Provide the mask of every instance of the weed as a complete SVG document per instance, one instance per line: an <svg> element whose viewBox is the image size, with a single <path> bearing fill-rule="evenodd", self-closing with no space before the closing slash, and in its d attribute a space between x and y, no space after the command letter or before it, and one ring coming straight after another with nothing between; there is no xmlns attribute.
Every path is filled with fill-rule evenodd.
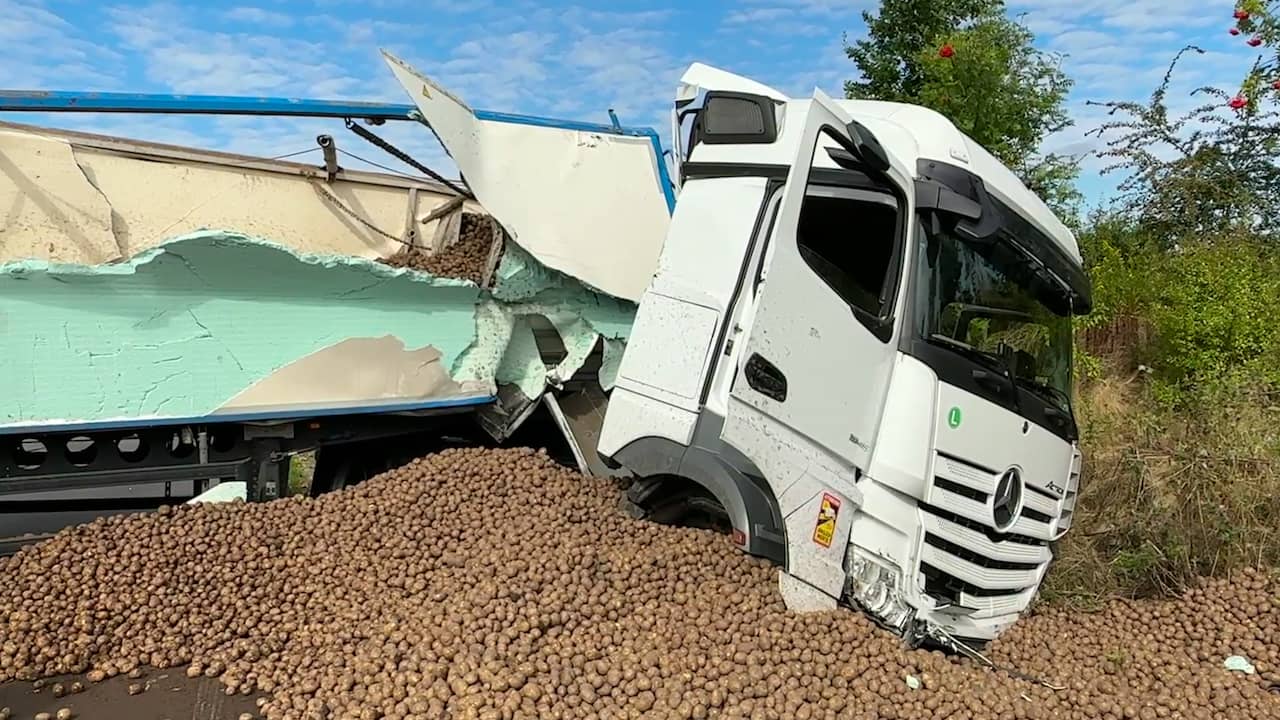
<svg viewBox="0 0 1280 720"><path fill-rule="evenodd" d="M293 456L290 463L289 482L289 495L306 495L309 491L315 468L315 455L312 451Z"/></svg>

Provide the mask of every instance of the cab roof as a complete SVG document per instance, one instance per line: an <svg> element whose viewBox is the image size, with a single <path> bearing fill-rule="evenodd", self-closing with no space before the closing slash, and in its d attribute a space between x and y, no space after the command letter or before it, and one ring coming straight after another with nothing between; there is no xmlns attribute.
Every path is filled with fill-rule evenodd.
<svg viewBox="0 0 1280 720"><path fill-rule="evenodd" d="M981 177L987 190L1016 211L1050 238L1077 264L1083 264L1077 240L1072 232L1035 193L991 153L961 131L942 114L922 106L893 102L845 99L836 101L840 107L873 132L891 156L918 178L921 160L941 162L961 167ZM697 145L689 161L706 162L742 162L747 155L752 163L791 165L799 149L800 137L812 100L789 98L775 89L711 66L695 62L682 76L676 99L692 99L701 91L726 91L748 93L768 97L779 105L778 140L768 145ZM834 167L835 163L824 157L815 159L816 165Z"/></svg>

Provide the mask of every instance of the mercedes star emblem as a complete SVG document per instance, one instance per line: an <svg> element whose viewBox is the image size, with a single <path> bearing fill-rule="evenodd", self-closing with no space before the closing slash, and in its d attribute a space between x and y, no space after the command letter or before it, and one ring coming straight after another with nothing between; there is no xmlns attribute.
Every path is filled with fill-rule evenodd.
<svg viewBox="0 0 1280 720"><path fill-rule="evenodd" d="M1020 472L1017 468L1010 468L1001 475L992 498L992 510L995 529L1001 532L1007 531L1014 525L1021 510L1023 495L1023 483Z"/></svg>

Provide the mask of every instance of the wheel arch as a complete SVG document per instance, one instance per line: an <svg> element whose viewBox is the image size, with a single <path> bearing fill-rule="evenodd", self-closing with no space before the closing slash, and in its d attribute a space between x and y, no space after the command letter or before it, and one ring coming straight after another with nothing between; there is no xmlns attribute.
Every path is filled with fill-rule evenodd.
<svg viewBox="0 0 1280 720"><path fill-rule="evenodd" d="M636 439L615 453L612 459L639 476L646 478L662 476L685 479L705 489L718 501L725 510L733 527L744 534L746 543L740 546L750 554L767 558L787 567L785 531L778 502L761 477L748 474L718 454L698 445L684 446L666 438L650 436Z"/></svg>

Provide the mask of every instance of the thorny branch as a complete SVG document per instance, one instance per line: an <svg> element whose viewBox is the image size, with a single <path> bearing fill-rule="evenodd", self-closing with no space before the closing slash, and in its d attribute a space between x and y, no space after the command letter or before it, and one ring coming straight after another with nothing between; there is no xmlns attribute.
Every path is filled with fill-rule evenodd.
<svg viewBox="0 0 1280 720"><path fill-rule="evenodd" d="M1088 102L1107 109L1112 119L1087 134L1107 139L1098 156L1112 161L1101 171L1105 174L1123 170L1127 175L1118 185L1120 206L1160 236L1173 239L1216 234L1224 230L1241 229L1269 236L1280 230L1280 165L1276 160L1280 142L1280 115L1274 107L1262 108L1258 102L1242 104L1220 88L1198 87L1189 96L1210 99L1180 114L1171 115L1168 98L1176 67L1187 53L1204 54L1203 49L1189 44L1175 55L1161 81L1146 103L1132 101Z"/></svg>

